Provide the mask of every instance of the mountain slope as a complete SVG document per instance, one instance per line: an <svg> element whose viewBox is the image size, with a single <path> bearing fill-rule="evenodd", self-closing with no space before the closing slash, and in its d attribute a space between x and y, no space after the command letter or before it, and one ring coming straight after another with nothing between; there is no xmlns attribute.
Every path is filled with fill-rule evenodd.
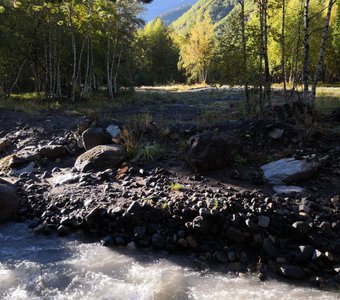
<svg viewBox="0 0 340 300"><path fill-rule="evenodd" d="M169 11L161 15L160 16L160 17L163 21L165 25L169 25L174 22L179 18L192 7L192 5L188 5L186 6L182 6L174 10Z"/></svg>
<svg viewBox="0 0 340 300"><path fill-rule="evenodd" d="M145 5L145 11L142 17L144 20L148 22L168 12L170 12L180 8L191 6L197 2L197 0L173 0L169 1L161 0L155 0L149 4Z"/></svg>
<svg viewBox="0 0 340 300"><path fill-rule="evenodd" d="M235 0L200 0L195 4L179 18L174 22L172 24L173 28L180 31L187 32L195 22L197 18L202 18L207 12L211 16L213 24L217 27L221 27L225 21L226 23L227 18L230 13L237 5Z"/></svg>

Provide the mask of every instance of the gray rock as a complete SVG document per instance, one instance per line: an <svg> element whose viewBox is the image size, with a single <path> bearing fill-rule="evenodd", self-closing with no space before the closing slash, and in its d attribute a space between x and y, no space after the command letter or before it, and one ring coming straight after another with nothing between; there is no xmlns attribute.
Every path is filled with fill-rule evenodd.
<svg viewBox="0 0 340 300"><path fill-rule="evenodd" d="M258 223L260 227L264 228L268 228L270 222L270 218L266 216L261 215L259 216L258 217Z"/></svg>
<svg viewBox="0 0 340 300"><path fill-rule="evenodd" d="M319 163L313 161L301 160L297 160L293 158L285 158L280 160L272 162L262 166L261 169L263 171L265 179L270 183L279 185L285 183L289 183L293 182L297 180L307 179L311 177L317 170L319 166Z"/></svg>
<svg viewBox="0 0 340 300"><path fill-rule="evenodd" d="M41 147L39 150L39 154L43 157L45 157L49 159L56 159L65 156L69 154L68 148L66 146L58 145L48 145Z"/></svg>
<svg viewBox="0 0 340 300"><path fill-rule="evenodd" d="M292 227L296 229L301 233L305 235L306 234L308 233L310 229L308 224L306 222L300 221L296 221L296 222L292 224Z"/></svg>
<svg viewBox="0 0 340 300"><path fill-rule="evenodd" d="M78 157L75 163L75 168L80 171L84 172L93 171L102 171L113 167L120 162L125 158L126 154L125 148L121 145L107 145L103 146L97 146L87 151Z"/></svg>
<svg viewBox="0 0 340 300"><path fill-rule="evenodd" d="M62 185L71 183L75 183L79 181L80 175L76 174L75 174L69 173L71 174L65 174L61 175L56 178L55 179L55 184L58 185Z"/></svg>
<svg viewBox="0 0 340 300"><path fill-rule="evenodd" d="M119 136L120 138L121 131L118 126L114 125L111 125L106 128L106 132L110 135L113 140L118 140Z"/></svg>
<svg viewBox="0 0 340 300"><path fill-rule="evenodd" d="M1 181L0 184L0 223L8 222L16 211L19 205L19 198L17 194L14 186L9 183L5 183L5 181Z"/></svg>
<svg viewBox="0 0 340 300"><path fill-rule="evenodd" d="M230 227L229 227L226 233L228 239L232 241L237 243L241 243L244 242L244 238L241 231L237 228L232 226Z"/></svg>
<svg viewBox="0 0 340 300"><path fill-rule="evenodd" d="M19 176L25 173L29 174L30 173L34 172L35 163L34 162L30 162L28 165L20 169L13 169L9 171L11 172L7 173L11 176Z"/></svg>
<svg viewBox="0 0 340 300"><path fill-rule="evenodd" d="M273 187L274 192L278 194L283 194L298 193L302 193L306 190L304 188L296 186L289 186L281 185L277 185Z"/></svg>
<svg viewBox="0 0 340 300"><path fill-rule="evenodd" d="M204 219L202 216L197 216L193 221L192 223L193 229L198 231L199 233L203 234L207 234L209 231L209 222L205 220Z"/></svg>
<svg viewBox="0 0 340 300"><path fill-rule="evenodd" d="M101 128L90 128L86 130L85 130L82 135L83 144L86 150L89 150L99 145L105 145L110 144L112 143L110 135L107 133Z"/></svg>
<svg viewBox="0 0 340 300"><path fill-rule="evenodd" d="M281 138L283 135L285 130L283 129L281 129L277 128L273 130L269 133L269 137L271 137L273 139L277 140L281 139Z"/></svg>

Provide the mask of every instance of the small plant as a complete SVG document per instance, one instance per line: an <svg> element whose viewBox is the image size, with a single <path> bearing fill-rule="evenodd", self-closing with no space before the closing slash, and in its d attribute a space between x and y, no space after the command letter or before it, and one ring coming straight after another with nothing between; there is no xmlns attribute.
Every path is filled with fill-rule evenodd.
<svg viewBox="0 0 340 300"><path fill-rule="evenodd" d="M184 189L183 185L182 185L179 183L172 183L170 186L171 190L174 191L182 191Z"/></svg>
<svg viewBox="0 0 340 300"><path fill-rule="evenodd" d="M239 154L235 154L233 157L233 165L236 167L241 167L247 164L248 161L246 157L243 157L243 156Z"/></svg>
<svg viewBox="0 0 340 300"><path fill-rule="evenodd" d="M157 143L152 144L148 143L144 145L143 145L138 149L134 159L135 161L150 162L154 161L162 155L164 151Z"/></svg>

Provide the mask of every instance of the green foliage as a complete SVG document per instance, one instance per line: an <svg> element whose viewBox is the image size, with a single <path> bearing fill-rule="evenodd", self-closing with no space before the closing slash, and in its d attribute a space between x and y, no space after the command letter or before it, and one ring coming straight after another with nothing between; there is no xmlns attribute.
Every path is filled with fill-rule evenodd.
<svg viewBox="0 0 340 300"><path fill-rule="evenodd" d="M183 45L181 45L179 67L185 71L188 77L190 82L199 82L204 83L207 81L208 75L215 52L215 39L214 28L212 24L210 16L207 13L203 18L197 17L195 25L192 28L188 37L184 41Z"/></svg>
<svg viewBox="0 0 340 300"><path fill-rule="evenodd" d="M245 157L240 154L235 154L235 156L234 154L232 158L233 160L233 166L237 167L241 167L247 164L248 161L246 157Z"/></svg>
<svg viewBox="0 0 340 300"><path fill-rule="evenodd" d="M174 191L180 191L184 189L183 185L182 185L179 183L173 183L170 185L170 189Z"/></svg>
<svg viewBox="0 0 340 300"><path fill-rule="evenodd" d="M138 85L152 85L167 84L176 81L178 82L182 80L181 73L177 70L177 65L179 58L179 49L174 43L171 37L171 33L169 29L165 27L161 19L157 17L157 19L149 23L139 32L138 39L138 44L140 56L139 67L136 80Z"/></svg>
<svg viewBox="0 0 340 300"><path fill-rule="evenodd" d="M160 157L164 152L164 150L159 146L161 145L154 143L155 144L146 143L148 144L141 145L138 147L134 160L137 161L146 162L150 162L154 161Z"/></svg>

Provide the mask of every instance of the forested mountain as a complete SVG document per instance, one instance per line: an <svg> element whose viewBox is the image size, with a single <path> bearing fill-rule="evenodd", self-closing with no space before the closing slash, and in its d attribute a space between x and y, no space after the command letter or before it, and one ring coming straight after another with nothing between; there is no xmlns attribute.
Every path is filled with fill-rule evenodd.
<svg viewBox="0 0 340 300"><path fill-rule="evenodd" d="M153 0L151 3L145 6L145 11L143 15L143 19L148 22L162 15L167 14L173 14L177 9L181 11L181 13L177 15L179 16L178 17L184 12L181 8L188 7L189 7L194 4L198 0L173 0L169 1L159 0ZM171 18L172 21L176 19L172 18Z"/></svg>
<svg viewBox="0 0 340 300"><path fill-rule="evenodd" d="M191 5L184 5L186 6L181 6L173 10L167 12L161 15L160 16L160 17L163 21L165 25L169 25L174 22L179 18L193 6Z"/></svg>
<svg viewBox="0 0 340 300"><path fill-rule="evenodd" d="M197 18L201 18L207 13L209 14L215 27L219 27L226 22L228 16L233 9L237 5L235 0L200 0L195 4L179 18L171 25L177 30L180 30L186 32L192 27L195 22Z"/></svg>

